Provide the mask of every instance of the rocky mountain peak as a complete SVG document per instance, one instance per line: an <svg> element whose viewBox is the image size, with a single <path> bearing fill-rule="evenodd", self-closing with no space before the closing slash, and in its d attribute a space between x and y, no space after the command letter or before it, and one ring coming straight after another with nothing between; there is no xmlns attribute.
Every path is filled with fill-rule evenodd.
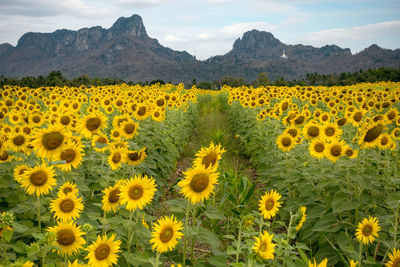
<svg viewBox="0 0 400 267"><path fill-rule="evenodd" d="M281 46L282 44L279 40L275 38L273 34L269 32L255 30L251 30L243 34L242 38L238 38L234 43L233 47L233 51L244 51L242 50L250 51L254 51L267 48L272 48Z"/></svg>
<svg viewBox="0 0 400 267"><path fill-rule="evenodd" d="M128 18L122 17L121 17L114 23L110 29L110 31L114 34L121 35L125 35L138 38L149 38L146 31L141 17L140 16L135 14Z"/></svg>

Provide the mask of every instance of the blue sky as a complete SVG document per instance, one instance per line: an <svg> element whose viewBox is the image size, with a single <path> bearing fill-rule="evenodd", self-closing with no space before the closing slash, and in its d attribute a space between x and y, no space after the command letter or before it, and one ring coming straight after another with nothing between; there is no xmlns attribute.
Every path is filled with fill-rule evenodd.
<svg viewBox="0 0 400 267"><path fill-rule="evenodd" d="M8 42L15 45L24 32L51 32L62 28L74 30L98 25L108 29L121 16L128 17L135 14L142 16L147 31L150 37L158 39L161 44L176 50L185 50L194 55L199 59L205 59L211 56L227 53L232 47L234 41L242 36L244 32L253 29L268 31L286 44L304 44L319 47L328 44L334 44L351 49L354 54L375 43L384 48L392 49L400 48L400 1L396 0L367 1L355 0L344 1L316 0L201 0L194 1L184 0L20 0L0 0L0 43Z"/></svg>

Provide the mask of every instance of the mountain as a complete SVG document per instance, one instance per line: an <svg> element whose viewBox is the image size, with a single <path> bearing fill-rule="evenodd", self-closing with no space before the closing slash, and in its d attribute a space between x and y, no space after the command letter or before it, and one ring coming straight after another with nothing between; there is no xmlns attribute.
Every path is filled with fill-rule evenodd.
<svg viewBox="0 0 400 267"><path fill-rule="evenodd" d="M400 49L393 50L383 49L376 45L372 45L359 53L352 56L350 49L344 49L334 45L329 45L319 48L302 45L286 45L274 37L271 33L254 30L244 33L242 37L236 40L231 51L224 55L212 57L204 61L200 61L185 51L176 51L160 45L158 41L148 36L141 17L136 14L128 18L121 17L108 30L99 26L81 29L77 31L67 30L58 30L52 33L27 33L22 36L15 47L6 43L0 45L0 75L17 77L46 75L53 70L59 70L68 78L76 77L85 74L91 77L118 77L126 80L139 81L147 81L159 79L167 81L180 82L191 81L194 77L198 80L218 80L224 76L231 76L242 77L249 81L255 79L260 72L267 72L270 78L283 77L290 79L297 79L303 77L308 73L315 72L323 74L329 73L352 72L362 69L385 67L397 67L400 61ZM283 52L287 58L282 57Z"/></svg>

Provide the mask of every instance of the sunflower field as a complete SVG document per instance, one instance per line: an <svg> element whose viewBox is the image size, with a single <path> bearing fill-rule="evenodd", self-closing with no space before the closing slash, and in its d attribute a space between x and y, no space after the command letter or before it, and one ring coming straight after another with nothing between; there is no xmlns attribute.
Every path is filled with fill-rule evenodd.
<svg viewBox="0 0 400 267"><path fill-rule="evenodd" d="M336 87L224 87L219 91L210 91L176 85L129 86L125 85L90 87L49 87L33 88L9 86L0 89L0 266L154 266L389 266L400 267L400 143L400 84L382 82Z"/></svg>

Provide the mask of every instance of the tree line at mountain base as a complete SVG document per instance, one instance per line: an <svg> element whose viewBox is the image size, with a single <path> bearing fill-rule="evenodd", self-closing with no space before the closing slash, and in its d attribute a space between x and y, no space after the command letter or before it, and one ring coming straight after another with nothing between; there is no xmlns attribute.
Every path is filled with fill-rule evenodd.
<svg viewBox="0 0 400 267"><path fill-rule="evenodd" d="M251 86L255 87L272 85L273 86L342 86L355 84L365 82L376 82L385 81L400 82L400 64L398 69L392 68L383 68L362 70L352 73L330 74L323 74L313 73L307 74L304 79L296 80L286 80L283 76L272 81L268 78L268 74L265 72L260 73L255 81L249 82L240 77L226 76L219 80L209 81L203 81L199 82L194 78L191 83L184 84L186 88L190 88L195 85L198 88L213 90L219 90L224 84L232 87L247 86ZM4 87L4 85L14 85L33 88L45 86L73 86L77 87L84 85L88 87L93 86L112 85L125 83L129 85L133 85L137 84L144 85L149 85L158 83L165 84L166 82L162 80L157 80L142 82L125 81L119 78L91 78L86 75L82 75L76 78L69 80L63 77L61 71L53 71L47 76L41 76L35 77L29 76L18 79L19 78L0 76L0 87Z"/></svg>

